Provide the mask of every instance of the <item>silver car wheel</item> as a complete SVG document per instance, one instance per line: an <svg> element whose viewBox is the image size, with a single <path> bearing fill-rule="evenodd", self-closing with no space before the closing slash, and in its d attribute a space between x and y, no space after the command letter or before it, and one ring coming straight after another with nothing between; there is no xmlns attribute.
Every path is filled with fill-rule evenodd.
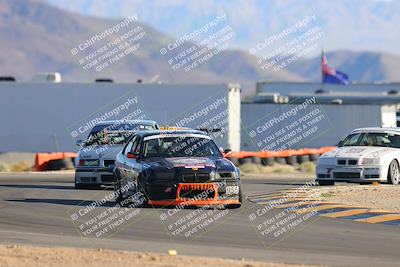
<svg viewBox="0 0 400 267"><path fill-rule="evenodd" d="M390 163L389 170L389 182L392 184L398 184L400 179L400 175L399 166L396 160L394 160Z"/></svg>

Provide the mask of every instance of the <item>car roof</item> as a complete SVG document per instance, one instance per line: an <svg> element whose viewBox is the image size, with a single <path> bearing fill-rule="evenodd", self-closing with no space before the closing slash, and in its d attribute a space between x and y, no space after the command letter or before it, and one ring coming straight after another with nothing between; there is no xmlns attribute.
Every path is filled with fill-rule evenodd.
<svg viewBox="0 0 400 267"><path fill-rule="evenodd" d="M150 120L107 120L109 121L104 121L97 123L96 122L96 126L101 125L109 125L125 123L132 124L149 125L154 125L158 124L154 121Z"/></svg>
<svg viewBox="0 0 400 267"><path fill-rule="evenodd" d="M358 133L375 132L395 132L399 134L400 134L400 127L366 127L364 128L359 128L355 129L350 133Z"/></svg>
<svg viewBox="0 0 400 267"><path fill-rule="evenodd" d="M167 135L175 135L200 134L206 136L208 136L206 132L198 130L194 130L190 129L191 130L156 130L142 131L142 130L137 132L136 135L142 136L143 137L147 136L164 134Z"/></svg>

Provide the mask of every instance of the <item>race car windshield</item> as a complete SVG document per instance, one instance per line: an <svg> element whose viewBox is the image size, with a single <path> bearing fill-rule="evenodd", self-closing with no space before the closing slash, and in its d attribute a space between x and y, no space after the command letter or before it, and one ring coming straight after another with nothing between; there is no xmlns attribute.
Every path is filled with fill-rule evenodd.
<svg viewBox="0 0 400 267"><path fill-rule="evenodd" d="M95 133L89 135L88 140L85 144L85 146L94 145L107 145L105 144L113 145L122 144L126 143L132 134L132 132L128 131L114 131L110 132L110 131L105 130Z"/></svg>
<svg viewBox="0 0 400 267"><path fill-rule="evenodd" d="M400 135L395 134L391 133L367 133L359 134L361 133L357 134L353 134L348 136L343 142L343 146L370 146L387 147L400 148Z"/></svg>
<svg viewBox="0 0 400 267"><path fill-rule="evenodd" d="M165 137L163 138L158 138L149 140L144 142L143 148L143 152L144 158L161 157L165 158L174 157L222 157L222 155L215 143L210 139L195 137Z"/></svg>
<svg viewBox="0 0 400 267"><path fill-rule="evenodd" d="M148 125L133 123L117 123L111 124L97 125L93 128L85 143L85 146L95 145L118 144L122 144L126 143L133 132L141 130L153 130L157 129L155 125Z"/></svg>

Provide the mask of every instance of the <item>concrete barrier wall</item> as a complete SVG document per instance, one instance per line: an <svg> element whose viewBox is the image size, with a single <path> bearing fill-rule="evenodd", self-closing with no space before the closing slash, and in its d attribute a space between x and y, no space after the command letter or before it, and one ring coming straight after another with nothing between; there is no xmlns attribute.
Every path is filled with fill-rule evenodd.
<svg viewBox="0 0 400 267"><path fill-rule="evenodd" d="M220 99L228 99L229 90L227 85L171 84L118 84L102 83L84 84L62 83L16 83L2 82L0 86L0 152L15 151L33 152L76 151L75 143L77 139L85 139L90 130L84 130L85 127L91 128L90 121L103 115L123 105L130 104L126 109L120 109L118 114L106 118L110 120L119 119L131 115L132 119L141 118L154 120L163 125L174 125L182 120L180 126L193 128L208 121L219 113L228 110L228 104ZM235 143L228 144L227 134L215 136L218 144L226 148L230 146L240 148L240 134ZM218 100L218 107L207 111L195 118L193 114L200 112ZM236 93L241 94L238 88ZM241 122L239 117L237 123Z"/></svg>
<svg viewBox="0 0 400 267"><path fill-rule="evenodd" d="M363 105L311 105L304 109L294 116L291 116L273 125L266 131L259 133L254 137L250 137L250 132L257 129L270 120L279 116L297 106L298 105L286 104L246 103L242 103L241 109L242 109L241 115L242 119L241 149L247 151L276 150L280 146L273 147L269 145L274 141L266 142L262 141L271 134L277 133L292 123L299 120L303 116L314 111L318 111L314 117L307 121L308 122L322 115L322 119L315 124L319 128L298 142L294 142L283 150L290 149L297 149L306 147L311 148L317 148L327 146L334 146L345 137L355 128L365 127L396 126L396 110L394 106L385 106L373 105L369 106ZM287 143L298 136L297 134L285 142ZM263 142L260 147L257 142ZM268 147L272 149L262 149ZM304 125L304 123L298 123Z"/></svg>

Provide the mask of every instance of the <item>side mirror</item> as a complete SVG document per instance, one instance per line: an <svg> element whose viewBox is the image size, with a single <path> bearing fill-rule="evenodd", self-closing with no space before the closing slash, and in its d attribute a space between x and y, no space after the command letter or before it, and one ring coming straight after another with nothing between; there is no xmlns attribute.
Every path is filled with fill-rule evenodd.
<svg viewBox="0 0 400 267"><path fill-rule="evenodd" d="M127 158L133 159L137 159L137 154L136 154L132 152L128 152L127 154Z"/></svg>
<svg viewBox="0 0 400 267"><path fill-rule="evenodd" d="M224 155L226 155L232 152L232 150L230 149L225 149L224 151Z"/></svg>
<svg viewBox="0 0 400 267"><path fill-rule="evenodd" d="M81 141L80 139L76 141L76 145L79 147L81 147L83 144L84 143L82 139Z"/></svg>
<svg viewBox="0 0 400 267"><path fill-rule="evenodd" d="M343 146L343 140L342 140L338 142L337 146L339 147Z"/></svg>

